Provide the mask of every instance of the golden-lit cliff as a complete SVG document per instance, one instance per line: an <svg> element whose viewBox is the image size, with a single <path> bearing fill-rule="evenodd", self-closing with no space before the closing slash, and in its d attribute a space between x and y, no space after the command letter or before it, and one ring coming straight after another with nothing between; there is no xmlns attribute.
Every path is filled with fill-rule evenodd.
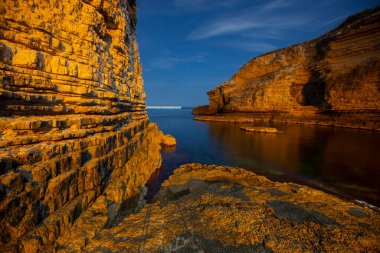
<svg viewBox="0 0 380 253"><path fill-rule="evenodd" d="M162 134L155 125L149 124L145 108L145 100L138 49L136 41L136 10L135 1L102 0L22 1L0 0L0 208L0 251L17 251L32 252L49 247L73 225L76 220L95 204L103 207L102 211L106 221L99 221L87 230L93 232L113 219L118 213L120 206L129 199L136 199L151 174L161 163L159 142Z"/></svg>
<svg viewBox="0 0 380 253"><path fill-rule="evenodd" d="M314 40L264 54L253 59L246 64L226 82L208 93L210 101L209 106L199 107L194 110L194 114L245 113L255 114L265 113L275 115L284 115L305 116L325 114L345 114L378 113L380 109L380 84L379 80L380 58L380 7L350 17L337 28ZM345 124L344 120L339 123Z"/></svg>

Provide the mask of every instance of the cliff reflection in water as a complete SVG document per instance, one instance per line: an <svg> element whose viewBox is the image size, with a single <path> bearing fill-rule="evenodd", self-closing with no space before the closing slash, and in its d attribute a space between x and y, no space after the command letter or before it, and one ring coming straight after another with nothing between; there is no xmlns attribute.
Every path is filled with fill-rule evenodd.
<svg viewBox="0 0 380 253"><path fill-rule="evenodd" d="M377 182L380 177L380 159L377 157L380 145L380 133L371 131L337 128L280 124L262 124L275 127L285 132L285 134L266 134L248 133L239 129L238 125L218 122L199 122L192 120L191 110L182 109L173 111L165 110L149 110L150 120L158 123L161 130L177 137L177 149L173 152L163 154L164 161L161 181L168 177L176 167L182 164L192 162L236 166L248 169L259 174L265 175L272 179L282 181L292 181L331 191L351 198L363 200L380 207L380 187Z"/></svg>

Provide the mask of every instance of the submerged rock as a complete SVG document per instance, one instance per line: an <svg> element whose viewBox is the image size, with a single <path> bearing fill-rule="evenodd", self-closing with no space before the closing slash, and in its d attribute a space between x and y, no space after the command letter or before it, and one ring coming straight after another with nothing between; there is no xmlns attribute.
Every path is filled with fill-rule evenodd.
<svg viewBox="0 0 380 253"><path fill-rule="evenodd" d="M151 204L147 204L140 212L131 214L110 228L101 230L82 249L87 252L101 251L106 252L282 252L375 252L380 250L380 217L379 212L347 202L329 194L302 185L274 182L243 169L238 168L196 164L186 164L175 170L173 175L166 180Z"/></svg>
<svg viewBox="0 0 380 253"><path fill-rule="evenodd" d="M279 129L268 127L240 127L240 129L241 129L248 132L263 133L272 133L276 134L283 133L283 132L277 130Z"/></svg>

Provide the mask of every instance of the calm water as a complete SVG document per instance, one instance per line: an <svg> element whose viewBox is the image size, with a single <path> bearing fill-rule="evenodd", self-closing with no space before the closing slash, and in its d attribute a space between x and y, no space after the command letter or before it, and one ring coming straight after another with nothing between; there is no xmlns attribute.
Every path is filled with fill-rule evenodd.
<svg viewBox="0 0 380 253"><path fill-rule="evenodd" d="M172 134L177 140L177 149L163 151L163 168L156 174L149 187L157 189L162 181L172 174L173 170L182 164L195 162L209 164L227 165L241 167L259 174L264 175L273 180L297 182L325 190L353 199L363 200L380 207L380 133L372 131L325 127L267 123L261 125L276 127L286 134L265 134L249 133L241 130L237 124L214 122L201 122L193 120L190 108L181 110L148 110L151 121L158 123L160 129L165 133Z"/></svg>

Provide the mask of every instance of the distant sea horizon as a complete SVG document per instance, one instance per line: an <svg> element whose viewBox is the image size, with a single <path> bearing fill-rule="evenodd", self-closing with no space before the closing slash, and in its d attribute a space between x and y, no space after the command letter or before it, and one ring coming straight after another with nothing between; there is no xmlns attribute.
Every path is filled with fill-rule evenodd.
<svg viewBox="0 0 380 253"><path fill-rule="evenodd" d="M172 105L170 106L147 106L147 109L191 109L195 107L196 106L184 106Z"/></svg>

